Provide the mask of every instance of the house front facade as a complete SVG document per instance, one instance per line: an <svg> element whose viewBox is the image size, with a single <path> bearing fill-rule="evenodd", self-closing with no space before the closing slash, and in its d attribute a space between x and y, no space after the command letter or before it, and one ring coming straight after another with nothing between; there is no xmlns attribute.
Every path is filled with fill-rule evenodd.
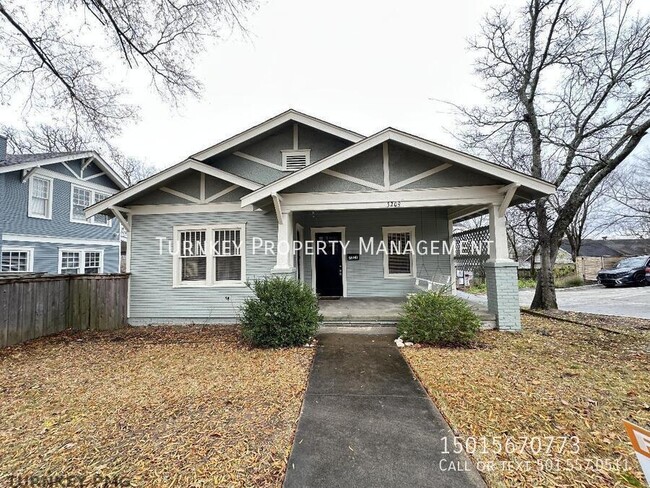
<svg viewBox="0 0 650 488"><path fill-rule="evenodd" d="M508 259L504 214L507 206L553 193L553 185L391 128L367 137L296 111L290 110L187 158L186 160L88 208L85 216L115 215L128 231L126 266L130 274L129 315L131 324L170 323L236 322L241 302L252 294L246 282L272 275L291 277L309 284L321 297L402 297L417 290L416 281L437 282L455 275L450 239L454 221L485 213L490 214L490 260L487 265L488 303L503 330L519 329L516 264Z"/></svg>
<svg viewBox="0 0 650 488"><path fill-rule="evenodd" d="M86 219L84 209L90 205L115 194L126 187L124 181L94 152L27 154L7 154L5 137L0 137L0 274L27 273L68 274L90 274L119 272L120 249L120 231L119 222L116 218L102 214Z"/></svg>

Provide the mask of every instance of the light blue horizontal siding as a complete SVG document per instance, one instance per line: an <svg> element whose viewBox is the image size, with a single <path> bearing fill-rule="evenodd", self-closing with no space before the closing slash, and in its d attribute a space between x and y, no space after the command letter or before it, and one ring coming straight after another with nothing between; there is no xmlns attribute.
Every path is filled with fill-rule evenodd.
<svg viewBox="0 0 650 488"><path fill-rule="evenodd" d="M132 224L131 251L130 316L132 324L152 323L232 321L238 314L239 308L245 298L252 295L247 287L211 287L173 288L173 257L165 251L160 256L158 236L173 240L173 226L187 225L246 224L246 279L251 280L269 275L276 262L276 256L252 253L253 237L277 240L277 223L274 213L258 212L209 213L156 215L134 215Z"/></svg>
<svg viewBox="0 0 650 488"><path fill-rule="evenodd" d="M111 227L88 224L84 223L70 222L71 192L72 184L68 181L57 179L53 179L52 219L42 219L28 217L29 196L29 182L22 183L22 171L17 171L5 174L4 196L1 209L4 219L3 234L18 234L22 235L95 239L102 240L119 240L119 223L113 218ZM52 171L56 169L60 165L51 165L46 168ZM70 174L64 167L63 170Z"/></svg>
<svg viewBox="0 0 650 488"><path fill-rule="evenodd" d="M68 244L33 242L3 241L2 247L33 248L33 271L39 273L58 274L58 268L59 250L64 249L87 250L103 250L104 256L104 273L115 273L119 272L119 246L108 246L90 245Z"/></svg>
<svg viewBox="0 0 650 488"><path fill-rule="evenodd" d="M376 246L383 240L383 226L415 226L415 240L436 241L444 241L448 239L447 208L431 208L429 209L397 209L319 212L306 212L296 214L295 221L304 226L306 239L311 239L311 227L345 227L345 239L350 242L347 252L352 254L359 253L359 240L362 236L367 243L372 236ZM359 261L347 261L347 293L349 297L400 297L415 290L413 278L403 279L384 279L383 255L361 254ZM450 259L448 255L417 255L416 260L416 276L429 279L435 274L450 275ZM305 283L312 285L312 256L305 255Z"/></svg>

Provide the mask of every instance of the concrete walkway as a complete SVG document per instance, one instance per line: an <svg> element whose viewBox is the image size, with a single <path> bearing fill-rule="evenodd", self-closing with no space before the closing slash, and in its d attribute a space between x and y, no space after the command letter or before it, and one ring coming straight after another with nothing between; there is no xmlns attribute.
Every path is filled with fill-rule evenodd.
<svg viewBox="0 0 650 488"><path fill-rule="evenodd" d="M445 453L442 438L446 437L451 450L453 435L448 426L412 373L393 342L394 335L328 333L319 335L319 343L284 483L284 488L339 487L485 487L482 478L466 456Z"/></svg>

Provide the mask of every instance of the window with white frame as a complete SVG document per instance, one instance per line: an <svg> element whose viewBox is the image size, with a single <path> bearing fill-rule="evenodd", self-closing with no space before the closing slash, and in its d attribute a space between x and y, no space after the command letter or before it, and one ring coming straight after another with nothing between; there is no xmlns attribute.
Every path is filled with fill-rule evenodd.
<svg viewBox="0 0 650 488"><path fill-rule="evenodd" d="M59 257L59 269L61 274L98 274L103 272L103 251L99 250L60 250Z"/></svg>
<svg viewBox="0 0 650 488"><path fill-rule="evenodd" d="M110 220L108 216L102 214L98 214L88 219L85 218L84 210L91 205L108 198L110 195L96 190L72 185L71 206L71 215L70 220L74 222L87 223L91 223L101 225L110 225Z"/></svg>
<svg viewBox="0 0 650 488"><path fill-rule="evenodd" d="M19 248L10 248L4 247L1 253L0 266L0 272L29 272L33 271L33 249Z"/></svg>
<svg viewBox="0 0 650 488"><path fill-rule="evenodd" d="M185 227L175 229L175 245L179 246L179 251L175 253L174 268L174 286L223 286L231 284L242 284L245 278L245 246L244 225L237 225Z"/></svg>
<svg viewBox="0 0 650 488"><path fill-rule="evenodd" d="M32 176L29 181L29 202L28 215L29 217L51 219L52 207L52 179L38 176Z"/></svg>
<svg viewBox="0 0 650 488"><path fill-rule="evenodd" d="M383 237L386 248L386 252L384 258L384 276L390 278L409 278L415 276L415 255L414 251L415 226L400 226L398 227L383 227Z"/></svg>

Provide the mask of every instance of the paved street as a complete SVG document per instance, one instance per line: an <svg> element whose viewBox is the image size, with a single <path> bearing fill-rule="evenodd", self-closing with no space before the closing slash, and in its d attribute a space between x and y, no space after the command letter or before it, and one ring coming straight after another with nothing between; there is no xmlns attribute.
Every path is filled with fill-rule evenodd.
<svg viewBox="0 0 650 488"><path fill-rule="evenodd" d="M598 285L590 285L581 287L557 290L558 307L562 310L609 315L636 317L650 319L650 286L642 287L608 288ZM519 295L520 305L524 307L529 307L535 291L531 290L521 290Z"/></svg>

